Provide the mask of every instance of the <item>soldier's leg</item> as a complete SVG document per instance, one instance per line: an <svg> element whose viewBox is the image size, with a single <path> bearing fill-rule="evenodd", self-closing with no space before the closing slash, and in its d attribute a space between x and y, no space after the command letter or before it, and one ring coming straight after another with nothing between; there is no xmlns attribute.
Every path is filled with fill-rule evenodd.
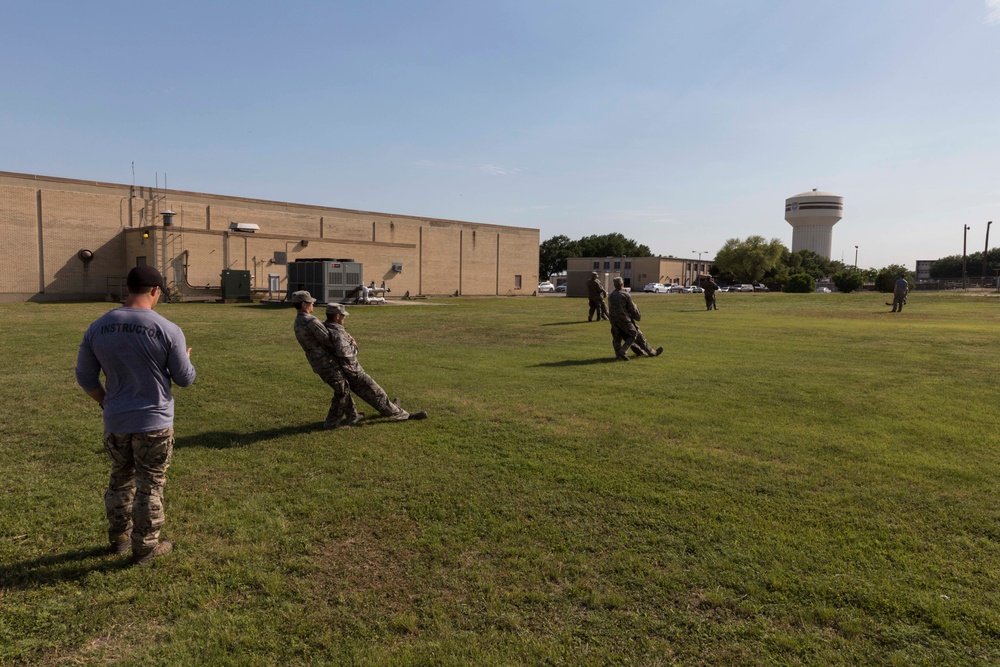
<svg viewBox="0 0 1000 667"><path fill-rule="evenodd" d="M359 416L351 393L349 383L339 371L334 374L323 374L323 379L334 391L329 410L323 428L336 428L345 418L349 424L359 421Z"/></svg>
<svg viewBox="0 0 1000 667"><path fill-rule="evenodd" d="M606 321L610 321L608 308L606 304L602 299L599 304L600 318Z"/></svg>
<svg viewBox="0 0 1000 667"><path fill-rule="evenodd" d="M132 446L136 472L136 493L132 512L133 520L132 541L133 557L145 555L153 551L159 542L159 533L165 519L163 497L166 481L166 472L171 462L174 439L173 427L157 431L132 435Z"/></svg>
<svg viewBox="0 0 1000 667"><path fill-rule="evenodd" d="M595 314L598 310L594 301L592 298L589 302L588 322L592 321Z"/></svg>
<svg viewBox="0 0 1000 667"><path fill-rule="evenodd" d="M399 420L404 420L408 418L408 413L392 402L384 391L363 369L354 359L350 362L342 362L342 370L349 383L351 390L383 416Z"/></svg>
<svg viewBox="0 0 1000 667"><path fill-rule="evenodd" d="M132 531L132 507L135 496L135 467L130 434L117 434L105 433L103 442L105 450L111 459L112 465L109 481L104 497L108 524L108 535L111 546L121 553L125 553Z"/></svg>
<svg viewBox="0 0 1000 667"><path fill-rule="evenodd" d="M624 358L624 354L621 347L622 341L622 332L613 322L611 325L612 342L616 358Z"/></svg>
<svg viewBox="0 0 1000 667"><path fill-rule="evenodd" d="M650 347L647 339L638 327L636 327L637 334L636 339L636 344L633 349L639 348L639 351L647 356L657 356L657 351Z"/></svg>

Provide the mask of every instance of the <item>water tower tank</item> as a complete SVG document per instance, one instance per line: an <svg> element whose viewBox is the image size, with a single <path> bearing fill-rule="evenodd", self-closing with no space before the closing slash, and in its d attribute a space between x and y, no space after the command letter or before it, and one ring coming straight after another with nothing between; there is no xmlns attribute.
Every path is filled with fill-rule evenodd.
<svg viewBox="0 0 1000 667"><path fill-rule="evenodd" d="M813 189L812 191L798 194L786 199L785 208L785 219L793 228L792 251L809 250L830 259L832 242L832 228L842 218L843 208L843 197Z"/></svg>

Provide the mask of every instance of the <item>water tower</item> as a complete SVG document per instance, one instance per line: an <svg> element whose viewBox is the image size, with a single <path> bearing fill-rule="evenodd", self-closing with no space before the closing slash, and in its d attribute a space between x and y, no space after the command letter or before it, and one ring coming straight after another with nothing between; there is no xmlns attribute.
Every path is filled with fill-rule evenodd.
<svg viewBox="0 0 1000 667"><path fill-rule="evenodd" d="M818 191L814 188L811 192L800 193L785 200L785 219L793 228L792 251L809 250L830 259L832 240L832 228L842 217L844 198L831 193Z"/></svg>

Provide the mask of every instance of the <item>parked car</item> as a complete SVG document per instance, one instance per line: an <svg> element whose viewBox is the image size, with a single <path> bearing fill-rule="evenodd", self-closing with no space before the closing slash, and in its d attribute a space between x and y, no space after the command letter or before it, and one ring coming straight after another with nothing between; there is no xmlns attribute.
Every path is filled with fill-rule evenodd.
<svg viewBox="0 0 1000 667"><path fill-rule="evenodd" d="M766 286L762 284L756 284L758 285L753 285L753 290L757 292L769 292L769 288Z"/></svg>
<svg viewBox="0 0 1000 667"><path fill-rule="evenodd" d="M539 293L548 292L554 292L556 288L554 284L548 281L539 282L537 290Z"/></svg>
<svg viewBox="0 0 1000 667"><path fill-rule="evenodd" d="M753 292L754 288L752 284L738 284L736 285L730 286L729 291L732 292Z"/></svg>
<svg viewBox="0 0 1000 667"><path fill-rule="evenodd" d="M816 292L821 293L831 293L832 291L830 288L826 287L820 287L816 289Z"/></svg>
<svg viewBox="0 0 1000 667"><path fill-rule="evenodd" d="M566 283L562 283L556 286L556 292L566 293L567 287Z"/></svg>
<svg viewBox="0 0 1000 667"><path fill-rule="evenodd" d="M674 284L670 285L668 289L669 293L684 293L690 290L684 286L678 284Z"/></svg>
<svg viewBox="0 0 1000 667"><path fill-rule="evenodd" d="M643 289L643 292L652 293L667 293L668 288L664 285L660 283L647 283Z"/></svg>
<svg viewBox="0 0 1000 667"><path fill-rule="evenodd" d="M702 287L698 286L692 286L691 288L691 292L693 293L697 293L701 294L705 291Z"/></svg>

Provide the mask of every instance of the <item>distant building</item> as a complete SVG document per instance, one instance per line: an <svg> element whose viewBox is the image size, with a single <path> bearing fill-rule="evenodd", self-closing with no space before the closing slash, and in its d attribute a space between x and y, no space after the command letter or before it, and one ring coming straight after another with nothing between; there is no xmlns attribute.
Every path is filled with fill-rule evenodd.
<svg viewBox="0 0 1000 667"><path fill-rule="evenodd" d="M702 260L670 257L577 257L567 259L567 273L581 271L617 274L623 278L625 286L637 291L642 289L648 283L691 285L697 282L700 276L708 275L713 262L706 259Z"/></svg>
<svg viewBox="0 0 1000 667"><path fill-rule="evenodd" d="M937 260L917 260L914 273L915 279L918 282L931 280L930 272Z"/></svg>

